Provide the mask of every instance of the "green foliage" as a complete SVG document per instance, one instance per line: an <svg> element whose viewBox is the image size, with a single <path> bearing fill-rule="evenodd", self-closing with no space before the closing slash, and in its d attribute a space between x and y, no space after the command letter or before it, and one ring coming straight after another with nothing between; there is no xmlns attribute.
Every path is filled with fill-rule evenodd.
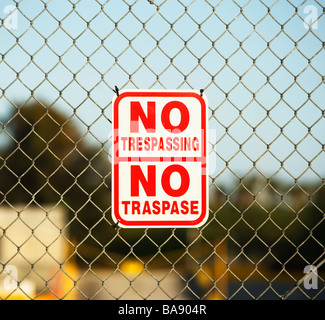
<svg viewBox="0 0 325 320"><path fill-rule="evenodd" d="M125 255L131 252L138 256L153 255L159 250L162 254L175 249L183 249L188 245L202 244L202 240L210 246L226 239L229 249L233 252L245 255L253 260L256 255L261 259L277 265L295 263L295 256L307 260L311 263L320 256L325 244L325 225L324 221L325 189L323 184L312 184L290 183L274 179L268 180L256 175L246 177L237 183L234 190L227 190L221 185L211 186L210 201L210 217L206 225L197 230L198 234L194 239L190 239L188 229L113 229L110 210L111 202L111 169L107 153L101 143L90 145L80 133L72 119L42 103L36 103L20 106L5 120L1 119L5 129L11 140L0 148L0 205L14 205L20 203L39 206L50 204L63 206L69 214L68 232L76 245L76 250L80 260L86 263L94 262L103 263L110 262L104 252L115 252Z"/></svg>
<svg viewBox="0 0 325 320"><path fill-rule="evenodd" d="M207 238L212 238L218 234L220 239L227 237L228 245L234 252L245 255L255 262L262 260L274 266L289 266L296 267L299 263L305 266L307 262L311 264L317 260L323 252L325 244L325 234L324 207L325 190L324 186L316 183L299 183L295 182L291 184L287 181L270 180L255 177L238 182L236 189L225 194L223 185L213 189L210 207L213 213L202 234Z"/></svg>

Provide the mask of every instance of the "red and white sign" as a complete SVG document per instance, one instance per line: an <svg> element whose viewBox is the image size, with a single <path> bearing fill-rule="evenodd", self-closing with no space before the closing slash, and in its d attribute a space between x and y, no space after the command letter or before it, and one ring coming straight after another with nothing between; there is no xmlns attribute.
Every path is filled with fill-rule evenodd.
<svg viewBox="0 0 325 320"><path fill-rule="evenodd" d="M112 205L112 214L114 222L123 227L198 227L206 222L208 215L207 135L207 100L196 91L168 91L136 90L134 91L122 91L113 100L113 128Z"/></svg>

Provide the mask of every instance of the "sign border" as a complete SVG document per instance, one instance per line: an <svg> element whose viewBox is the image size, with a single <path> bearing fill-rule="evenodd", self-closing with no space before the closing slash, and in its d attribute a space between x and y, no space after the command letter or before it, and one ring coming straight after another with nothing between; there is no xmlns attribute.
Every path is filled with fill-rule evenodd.
<svg viewBox="0 0 325 320"><path fill-rule="evenodd" d="M191 227L193 228L202 226L206 221L208 217L209 204L208 199L208 185L207 142L207 128L208 124L207 111L207 100L205 96L198 91L194 90L121 90L118 96L114 95L112 103L113 136L112 159L112 201L111 206L113 222L125 228L182 228ZM120 101L127 97L173 97L177 98L184 97L190 97L195 98L200 102L201 108L201 137L204 142L202 150L201 157L191 157L196 162L201 162L201 180L202 188L201 197L202 203L200 216L195 220L188 221L180 220L161 220L155 221L149 220L129 221L122 218L119 213L118 207L119 193L114 191L119 189L119 163L122 161L131 162L131 157L127 158L119 158L118 151L114 147L118 145L119 131L118 125L119 121L119 114L118 109ZM152 160L161 161L165 157L143 157L147 160ZM169 161L177 161L180 157L167 157ZM188 157L181 157L185 159Z"/></svg>

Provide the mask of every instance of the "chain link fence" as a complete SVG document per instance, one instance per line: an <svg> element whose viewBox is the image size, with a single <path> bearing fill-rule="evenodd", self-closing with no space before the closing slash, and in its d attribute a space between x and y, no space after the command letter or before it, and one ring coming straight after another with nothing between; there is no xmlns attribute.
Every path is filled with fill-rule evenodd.
<svg viewBox="0 0 325 320"><path fill-rule="evenodd" d="M243 0L234 1L140 0L54 0L12 1L0 0L0 89L0 231L0 299L291 299L324 299L324 275L321 267L324 258L325 158L325 111L324 58L325 28L324 5L321 1ZM208 222L199 229L122 229L114 226L111 217L111 103L115 86L120 89L203 89L209 101L209 146L210 208ZM315 279L305 268L316 265Z"/></svg>

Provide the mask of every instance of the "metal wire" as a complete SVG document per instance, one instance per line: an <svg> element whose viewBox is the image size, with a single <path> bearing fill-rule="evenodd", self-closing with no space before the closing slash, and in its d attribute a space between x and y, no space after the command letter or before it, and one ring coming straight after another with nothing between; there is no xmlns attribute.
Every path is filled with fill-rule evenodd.
<svg viewBox="0 0 325 320"><path fill-rule="evenodd" d="M19 296L30 299L48 298L109 299L138 298L247 299L280 298L294 296L310 299L323 298L323 288L311 293L300 287L302 266L316 263L323 255L325 242L324 235L324 122L324 7L322 2L270 1L112 1L35 1L29 8L26 0L6 2L1 8L0 45L1 52L0 75L1 154L0 177L5 185L0 186L1 244L2 288L5 282L17 284L0 292L1 299ZM111 172L108 163L111 123L111 98L118 89L202 89L209 100L210 209L209 221L202 228L190 230L169 229L160 232L144 229L127 233L112 222L109 196ZM29 281L37 283L36 290L28 287ZM55 250L57 246L65 248L65 253ZM36 256L30 254L30 246L34 247ZM18 229L26 236L17 237ZM320 269L317 277L324 282ZM34 105L34 115L27 112ZM48 230L48 239L41 231ZM141 285L148 284L145 291Z"/></svg>

